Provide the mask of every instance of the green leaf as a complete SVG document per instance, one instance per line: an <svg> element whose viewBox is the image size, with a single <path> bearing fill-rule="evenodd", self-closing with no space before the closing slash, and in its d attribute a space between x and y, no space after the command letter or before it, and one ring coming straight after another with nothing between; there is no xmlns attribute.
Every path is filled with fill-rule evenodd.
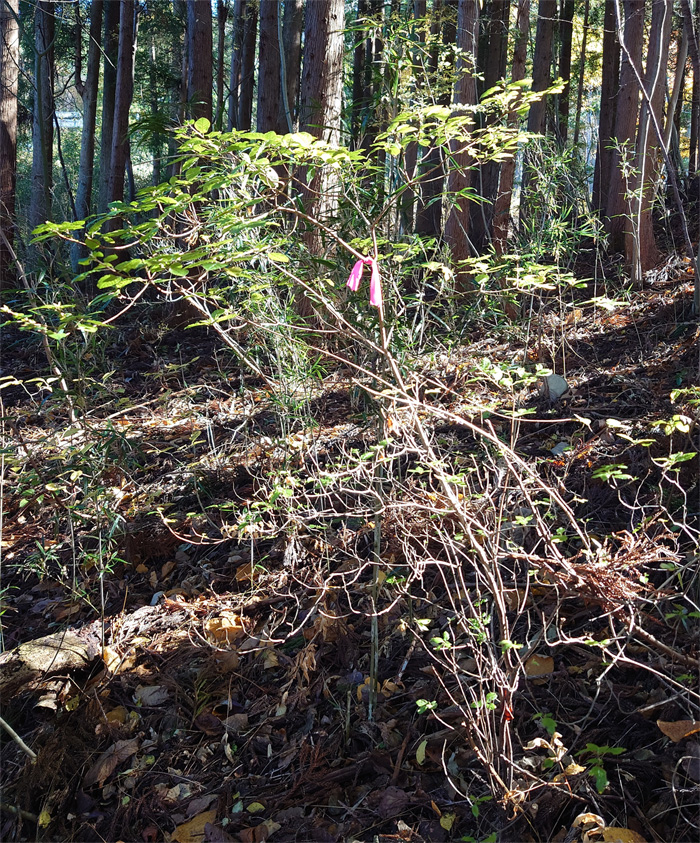
<svg viewBox="0 0 700 843"><path fill-rule="evenodd" d="M203 117L197 120L194 124L195 129L202 134L208 133L211 127L210 121L207 118Z"/></svg>

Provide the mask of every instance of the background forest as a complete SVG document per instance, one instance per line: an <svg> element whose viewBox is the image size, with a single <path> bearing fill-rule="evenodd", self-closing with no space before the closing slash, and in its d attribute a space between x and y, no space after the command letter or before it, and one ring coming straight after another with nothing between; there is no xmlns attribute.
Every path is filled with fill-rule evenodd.
<svg viewBox="0 0 700 843"><path fill-rule="evenodd" d="M0 749L0 839L86 841L510 841L680 843L697 839L699 813L700 425L700 2L681 0L0 0Z"/></svg>

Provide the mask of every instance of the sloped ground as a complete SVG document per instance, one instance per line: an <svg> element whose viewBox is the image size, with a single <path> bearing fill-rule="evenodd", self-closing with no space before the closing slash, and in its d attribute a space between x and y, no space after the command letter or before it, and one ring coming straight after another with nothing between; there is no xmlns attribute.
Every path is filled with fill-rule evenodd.
<svg viewBox="0 0 700 843"><path fill-rule="evenodd" d="M243 381L206 334L128 328L113 339L103 361L83 361L83 424L70 425L64 402L32 382L41 365L37 347L5 330L6 376L25 383L4 389L3 637L2 714L37 755L35 763L3 733L2 840L253 841L319 840L690 841L697 837L700 760L697 659L700 485L698 478L698 324L689 316L690 283L682 267L673 261L627 304L609 312L589 307L539 311L535 342L473 336L469 345L418 364L431 412L415 409L449 473L463 472L463 520L411 439L411 408L391 404L382 421L392 438L391 459L376 463L378 421L346 372L329 379L292 414L261 386ZM500 687L484 656L499 599L510 628L514 687ZM73 664L17 665L17 645L66 631L79 654ZM556 367L571 390L554 401L540 382L505 383L512 362ZM509 452L524 460L570 509L574 523L540 502L542 486L513 483ZM476 557L487 567L495 537L502 595L484 597ZM501 456L466 423L476 424L513 448ZM595 554L581 551L571 523L579 525ZM376 643L376 694L372 692L372 640ZM533 411L515 423L512 409ZM378 487L382 514L371 502ZM380 566L373 565L378 534Z"/></svg>

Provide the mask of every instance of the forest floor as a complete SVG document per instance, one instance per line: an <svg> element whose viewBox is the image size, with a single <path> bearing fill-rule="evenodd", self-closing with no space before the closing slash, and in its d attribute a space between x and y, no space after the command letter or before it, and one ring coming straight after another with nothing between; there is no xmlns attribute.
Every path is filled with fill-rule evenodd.
<svg viewBox="0 0 700 843"><path fill-rule="evenodd" d="M4 328L2 543L2 715L37 756L34 760L3 732L0 839L75 841L417 841L688 841L698 839L700 766L697 659L700 582L697 541L700 492L697 451L699 328L691 316L692 276L673 259L628 300L609 311L593 306L543 308L536 343L512 329L486 333L420 362L436 389L425 399L458 418L468 398L492 409L492 429L553 488L562 490L606 556L595 565L574 560L580 584L542 575L529 590L505 596L525 643L520 687L490 718L508 739L511 791L495 799L454 683L475 670L468 657L451 676L441 673L429 643L451 628L449 590L439 565L425 562L408 593L402 539L410 532L429 556L440 491L417 484L412 500L429 499L424 508L395 508L381 520L383 576L372 583L375 521L364 512L290 532L274 525L289 465L302 474L309 455L372 450L377 427L343 370L321 382L304 407L308 423L289 424L278 399L261 384L244 382L207 329L169 330L148 320L113 331L100 359L84 359L75 404L80 421L71 423L65 399L36 379L43 365L40 343ZM552 398L537 381L508 394L498 376L513 360L552 367L565 376L569 392ZM450 453L471 459L472 432L450 420L425 424ZM379 645L376 701L370 693L370 643L374 635ZM517 425L507 415L516 403L534 412ZM380 615L372 621L373 587ZM424 638L410 623L420 617Z"/></svg>

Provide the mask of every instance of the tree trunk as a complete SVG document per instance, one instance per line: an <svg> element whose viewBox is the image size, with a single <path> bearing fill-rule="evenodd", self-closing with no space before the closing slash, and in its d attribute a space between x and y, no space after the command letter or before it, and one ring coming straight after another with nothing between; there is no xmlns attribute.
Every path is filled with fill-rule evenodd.
<svg viewBox="0 0 700 843"><path fill-rule="evenodd" d="M570 104L571 84L571 70L574 0L561 0L560 7L560 29L559 77L564 80L565 84L564 90L558 96L558 138L561 145L565 146L568 139L568 127Z"/></svg>
<svg viewBox="0 0 700 843"><path fill-rule="evenodd" d="M281 122L287 127L284 131L293 131L298 111L298 102L301 72L301 45L304 15L303 0L285 0L284 5L283 28L283 41L285 64L283 77L286 82L286 95L287 99L284 113ZM285 112L288 107L289 113Z"/></svg>
<svg viewBox="0 0 700 843"><path fill-rule="evenodd" d="M653 231L652 204L660 177L659 152L662 140L657 134L656 127L662 130L667 68L673 9L673 0L653 0L644 82L645 91L649 99L643 98L637 139L636 186L634 202L638 207L636 215L636 225L631 218L626 229L626 255L632 266L634 281L641 280L644 273L655 266L660 258Z"/></svg>
<svg viewBox="0 0 700 843"><path fill-rule="evenodd" d="M216 108L216 112L214 121L216 129L221 130L223 123L224 99L224 70L225 48L226 24L228 16L228 7L223 0L217 0L217 40L216 89L217 93Z"/></svg>
<svg viewBox="0 0 700 843"><path fill-rule="evenodd" d="M404 154L404 169L406 184L401 197L401 229L404 234L414 231L414 209L416 197L416 192L412 183L415 175L418 156L418 143L414 141L407 145ZM423 86L421 77L422 57L425 42L423 22L427 14L427 5L426 0L415 0L413 6L413 16L417 24L415 31L417 43L417 53L413 66L413 74L417 91L420 91Z"/></svg>
<svg viewBox="0 0 700 843"><path fill-rule="evenodd" d="M104 52L100 158L98 210L101 214L106 210L108 202L109 184L111 169L111 157L114 129L114 107L116 96L117 64L120 17L120 4L111 0L107 0L104 7Z"/></svg>
<svg viewBox="0 0 700 843"><path fill-rule="evenodd" d="M352 89L351 120L351 148L359 148L362 143L362 136L363 120L367 107L368 93L365 80L366 75L367 47L368 40L365 36L365 32L359 28L360 23L365 20L368 10L368 0L358 0L357 7L356 23L358 27L355 32L354 40Z"/></svg>
<svg viewBox="0 0 700 843"><path fill-rule="evenodd" d="M89 42L86 75L84 83L81 79L81 96L83 103L83 119L78 180L75 203L77 219L84 219L90 215L94 167L97 99L98 99L103 11L103 0L93 0L90 10L90 21ZM77 274L80 270L78 262L87 255L86 249L78 244L71 244L71 259L73 272Z"/></svg>
<svg viewBox="0 0 700 843"><path fill-rule="evenodd" d="M450 146L450 161L448 169L448 192L452 205L445 226L444 238L449 248L456 275L456 288L463 291L469 284L470 275L460 264L470 256L469 230L470 202L466 197L457 194L472 187L472 173L473 159L462 148L468 140L468 126L473 124L473 114L464 130L464 138L453 141ZM454 93L454 103L458 106L475 106L477 101L476 69L479 5L478 0L458 0L457 45L460 51L457 68L459 74ZM455 113L460 114L459 108Z"/></svg>
<svg viewBox="0 0 700 843"><path fill-rule="evenodd" d="M135 43L135 0L121 0L120 7L119 37L117 67L116 92L114 115L114 126L112 138L111 163L108 197L108 202L122 201L124 197L124 185L126 161L128 156L128 138L129 114L133 93L133 75Z"/></svg>
<svg viewBox="0 0 700 843"><path fill-rule="evenodd" d="M482 93L492 88L505 77L508 43L510 11L510 0L492 0L488 7L489 16L486 20L480 50L481 71L483 75L483 82L480 86ZM481 255L492 238L494 206L499 185L500 163L495 161L488 161L474 169L474 187L484 202L471 203L470 239L475 251ZM489 117L489 123L493 122L493 117Z"/></svg>
<svg viewBox="0 0 700 843"><path fill-rule="evenodd" d="M316 0L307 6L305 20L305 44L300 103L300 129L335 146L339 143L342 98L344 38L344 0ZM305 212L315 219L323 219L335 209L338 185L332 182L327 171L317 166L313 178L308 181L306 173L299 173ZM322 250L322 242L316 229L306 231L305 240L310 253L320 255ZM304 294L297 296L297 311L301 317L310 317L313 313L313 306Z"/></svg>
<svg viewBox="0 0 700 843"><path fill-rule="evenodd" d="M612 140L613 152L607 203L611 247L617 251L624 251L626 222L634 211L627 193L633 185L632 176L626 171L634 167L634 148L639 110L639 97L640 93L637 75L641 70L641 64L644 28L644 0L624 0L624 31L622 35L626 49L622 51L620 70L620 83L618 92L614 135Z"/></svg>
<svg viewBox="0 0 700 843"><path fill-rule="evenodd" d="M579 138L585 75L585 63L590 11L590 0L585 0L585 6L583 28L583 33L581 45L577 94L573 144L575 150L578 146Z"/></svg>
<svg viewBox="0 0 700 843"><path fill-rule="evenodd" d="M536 38L533 62L533 91L540 92L550 87L552 82L551 71L553 52L553 39L555 24L557 17L557 0L539 0ZM533 133L544 134L546 126L546 101L544 97L531 105L528 116L528 131Z"/></svg>
<svg viewBox="0 0 700 843"><path fill-rule="evenodd" d="M503 254L507 247L511 203L516 164L516 158L514 156L504 161L501 167L499 189L494 208L493 235L493 244L497 255ZM518 82L525 78L526 55L529 26L530 0L519 0L517 11L517 33L514 44L513 55L512 82ZM517 128L519 121L517 111L513 110L508 114L508 127Z"/></svg>
<svg viewBox="0 0 700 843"><path fill-rule="evenodd" d="M187 0L187 48L188 70L188 97L192 119L206 118L212 123L212 90L213 86L212 43L212 12L210 0Z"/></svg>
<svg viewBox="0 0 700 843"><path fill-rule="evenodd" d="M0 292L13 281L14 269L10 250L13 245L13 237L15 221L17 122L18 105L17 98L19 73L19 28L18 24L19 0L0 3L0 229L7 239L9 246L0 237Z"/></svg>
<svg viewBox="0 0 700 843"><path fill-rule="evenodd" d="M617 33L615 3L610 2L605 4L605 10L602 53L602 73L597 155L595 164L592 201L593 207L604 215L607 208L607 189L610 183L613 160L612 138L615 127L620 66L620 48Z"/></svg>
<svg viewBox="0 0 700 843"><path fill-rule="evenodd" d="M445 177L442 147L422 147L421 158L417 167L417 181L418 189L415 232L424 237L439 239L442 233L442 195ZM430 82L434 81L437 77L439 61L439 50L437 39L441 31L443 44L452 44L456 36L456 29L445 21L448 11L443 0L434 0L432 12L431 37L435 46L431 53L428 77Z"/></svg>
<svg viewBox="0 0 700 843"><path fill-rule="evenodd" d="M253 96L255 73L255 54L257 30L257 6L250 0L236 0L234 15L233 46L231 67L228 130L236 129L246 131L251 129Z"/></svg>
<svg viewBox="0 0 700 843"><path fill-rule="evenodd" d="M283 114L280 51L280 46L278 37L279 27L278 17L281 10L278 0L260 0L259 13L259 46L257 112L257 132L271 132L286 133L286 120L283 124L281 118Z"/></svg>
<svg viewBox="0 0 700 843"><path fill-rule="evenodd" d="M51 218L52 193L54 94L53 84L54 70L54 36L55 28L54 3L46 0L39 0L36 6L34 24L35 48L35 83L32 138L32 173L30 219L30 224L33 228Z"/></svg>

